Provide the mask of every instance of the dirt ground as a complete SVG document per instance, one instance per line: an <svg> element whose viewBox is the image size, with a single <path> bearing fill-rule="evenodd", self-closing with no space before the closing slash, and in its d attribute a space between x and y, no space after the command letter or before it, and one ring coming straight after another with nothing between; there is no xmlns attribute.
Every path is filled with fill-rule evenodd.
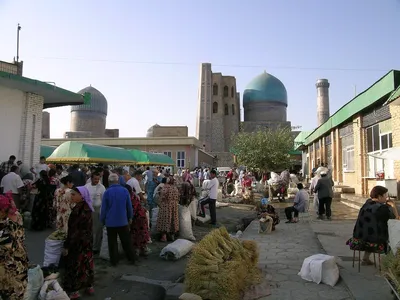
<svg viewBox="0 0 400 300"><path fill-rule="evenodd" d="M91 297L85 296L81 299L99 299L103 300L109 298L118 300L131 299L139 300L154 299L164 299L164 289L153 285L122 280L120 280L122 275L133 275L143 277L151 280L177 282L182 280L185 270L185 268L188 257L185 257L177 261L165 261L159 257L160 251L168 244L157 241L156 237L152 237L153 243L149 244L152 253L146 258L141 258L136 265L129 265L123 257L117 267L111 267L108 261L97 258L95 260L95 285L96 295ZM225 226L231 234L235 234L240 227L243 218L253 218L257 215L254 210L254 206L239 204L232 204L228 207L217 208L217 221L220 226ZM44 240L52 231L37 232L26 231L26 244L31 262L37 264L42 264L44 252ZM192 228L197 241L199 241L214 228L210 226L197 224Z"/></svg>

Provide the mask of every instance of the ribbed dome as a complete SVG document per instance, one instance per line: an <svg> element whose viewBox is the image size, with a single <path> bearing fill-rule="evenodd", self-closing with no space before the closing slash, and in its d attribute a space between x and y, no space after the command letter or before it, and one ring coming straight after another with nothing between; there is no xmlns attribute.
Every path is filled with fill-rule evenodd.
<svg viewBox="0 0 400 300"><path fill-rule="evenodd" d="M152 130L156 127L162 127L158 124L156 124L152 126L148 129L146 136L147 137L153 137L153 134L154 130Z"/></svg>
<svg viewBox="0 0 400 300"><path fill-rule="evenodd" d="M96 112L107 115L108 110L108 106L107 101L104 95L99 91L95 88L91 86L89 86L79 91L78 94L83 94L87 92L91 94L91 97L90 104L85 104L73 106L71 106L71 112L76 111L87 111Z"/></svg>
<svg viewBox="0 0 400 300"><path fill-rule="evenodd" d="M254 102L278 102L287 105L287 92L285 87L279 79L272 75L264 72L253 79L246 87L244 91L243 98L243 104Z"/></svg>

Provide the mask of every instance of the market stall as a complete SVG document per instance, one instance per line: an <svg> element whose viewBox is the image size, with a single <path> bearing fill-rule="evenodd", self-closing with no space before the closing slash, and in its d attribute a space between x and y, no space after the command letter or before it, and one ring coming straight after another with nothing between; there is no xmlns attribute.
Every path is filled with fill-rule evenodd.
<svg viewBox="0 0 400 300"><path fill-rule="evenodd" d="M55 149L53 153L47 158L47 162L54 163L72 164L77 163L95 163L122 164L133 164L137 163L133 154L129 151L123 148L84 143L73 141L65 142Z"/></svg>
<svg viewBox="0 0 400 300"><path fill-rule="evenodd" d="M54 152L57 147L54 146L42 145L40 147L40 154L41 158L43 155L46 159L47 158Z"/></svg>
<svg viewBox="0 0 400 300"><path fill-rule="evenodd" d="M132 150L128 150L132 155L135 159L136 163L139 165L144 165L165 166L174 166L175 164L174 160L168 156L164 154L158 153L154 153L146 152L135 149L130 149Z"/></svg>

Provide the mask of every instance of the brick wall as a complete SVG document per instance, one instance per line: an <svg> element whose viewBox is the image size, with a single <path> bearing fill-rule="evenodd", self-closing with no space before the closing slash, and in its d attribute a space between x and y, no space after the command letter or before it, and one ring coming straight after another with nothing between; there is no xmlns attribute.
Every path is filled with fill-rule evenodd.
<svg viewBox="0 0 400 300"><path fill-rule="evenodd" d="M390 107L390 113L392 117L391 119L392 125L392 137L393 147L400 147L400 106L398 105L391 104ZM394 162L394 175L397 180L399 180L400 178L400 160L398 160Z"/></svg>
<svg viewBox="0 0 400 300"><path fill-rule="evenodd" d="M42 113L44 100L42 96L37 95L29 93L25 93L26 98L24 110L21 120L20 141L20 145L18 157L26 164L32 166L39 161L40 153L40 149L42 130Z"/></svg>

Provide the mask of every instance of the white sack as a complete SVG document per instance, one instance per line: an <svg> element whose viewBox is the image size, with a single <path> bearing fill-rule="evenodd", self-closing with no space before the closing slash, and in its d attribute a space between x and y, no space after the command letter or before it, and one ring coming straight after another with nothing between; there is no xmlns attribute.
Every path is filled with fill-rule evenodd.
<svg viewBox="0 0 400 300"><path fill-rule="evenodd" d="M28 270L28 282L26 290L24 296L23 300L37 300L39 293L44 282L44 278L43 273L39 265L38 264L35 268L29 269Z"/></svg>
<svg viewBox="0 0 400 300"><path fill-rule="evenodd" d="M317 212L315 213L319 214L319 201L317 193L315 193L314 196L313 204L314 212Z"/></svg>
<svg viewBox="0 0 400 300"><path fill-rule="evenodd" d="M257 231L261 234L268 234L272 232L273 223L273 219L269 216L268 216L261 218L259 221L259 231Z"/></svg>
<svg viewBox="0 0 400 300"><path fill-rule="evenodd" d="M39 298L39 300L68 300L70 299L64 290L62 289L57 280L48 280L50 281L45 281L40 291Z"/></svg>
<svg viewBox="0 0 400 300"><path fill-rule="evenodd" d="M108 237L107 230L105 227L103 230L103 235L101 247L99 255L100 258L106 260L110 260L108 245ZM123 250L121 242L119 236L117 236L118 253L121 254L123 253Z"/></svg>
<svg viewBox="0 0 400 300"><path fill-rule="evenodd" d="M397 251L400 247L400 220L399 220L392 219L388 220L388 226L389 240L389 244L391 249L394 255L395 254L396 256Z"/></svg>
<svg viewBox="0 0 400 300"><path fill-rule="evenodd" d="M216 208L222 207L226 207L229 206L229 203L222 202L216 201Z"/></svg>
<svg viewBox="0 0 400 300"><path fill-rule="evenodd" d="M158 216L159 210L158 206L157 208L153 208L152 210L151 227L151 233L155 233L157 232L156 228Z"/></svg>
<svg viewBox="0 0 400 300"><path fill-rule="evenodd" d="M199 216L197 216L196 220L202 223L203 224L207 223L211 221L211 219L210 215L205 215L205 217L204 218Z"/></svg>
<svg viewBox="0 0 400 300"><path fill-rule="evenodd" d="M288 188L287 194L295 194L300 190L298 188Z"/></svg>
<svg viewBox="0 0 400 300"><path fill-rule="evenodd" d="M179 300L201 300L203 299L199 296L194 294L189 293L186 293L182 294L179 298Z"/></svg>
<svg viewBox="0 0 400 300"><path fill-rule="evenodd" d="M299 182L299 181L298 177L294 174L290 174L290 181L294 183L294 184L298 184Z"/></svg>
<svg viewBox="0 0 400 300"><path fill-rule="evenodd" d="M191 251L195 244L194 243L184 239L177 239L177 240L170 244L166 246L161 250L160 257L166 260L177 260L183 257Z"/></svg>
<svg viewBox="0 0 400 300"><path fill-rule="evenodd" d="M191 214L189 208L185 206L179 205L179 236L184 239L195 241L196 239L193 234L192 227L192 221Z"/></svg>
<svg viewBox="0 0 400 300"><path fill-rule="evenodd" d="M196 198L194 199L193 199L189 205L189 209L191 216L192 219L196 221L197 215L198 199Z"/></svg>
<svg viewBox="0 0 400 300"><path fill-rule="evenodd" d="M56 266L58 266L62 253L63 250L64 240L53 240L48 238L45 240L44 259L43 266L45 267L49 266L53 264Z"/></svg>
<svg viewBox="0 0 400 300"><path fill-rule="evenodd" d="M318 284L322 282L323 283L331 286L335 286L339 279L339 269L336 263L335 257L323 254L317 254L306 258L303 262L301 270L298 274L303 279L309 281L314 282Z"/></svg>

